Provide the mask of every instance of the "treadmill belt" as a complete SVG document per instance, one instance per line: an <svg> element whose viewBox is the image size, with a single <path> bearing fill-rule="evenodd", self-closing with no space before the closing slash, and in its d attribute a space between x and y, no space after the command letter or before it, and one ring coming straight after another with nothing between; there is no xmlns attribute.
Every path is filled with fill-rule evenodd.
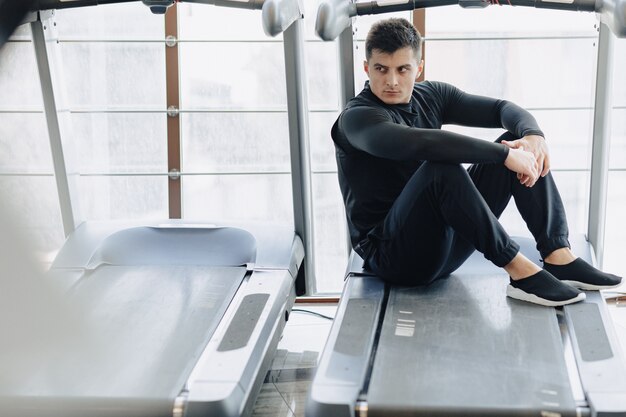
<svg viewBox="0 0 626 417"><path fill-rule="evenodd" d="M503 275L481 275L459 274L438 281L427 287L407 288L393 287L390 294L367 395L368 416L516 416L549 415L575 416L575 408L563 355L563 348L554 309L513 300L505 296L507 280Z"/></svg>
<svg viewBox="0 0 626 417"><path fill-rule="evenodd" d="M120 414L133 414L119 403L146 410L161 404L171 413L172 401L180 392L246 274L246 267L166 266L117 266L103 265L83 276L67 294L68 303L81 303L77 308L82 314L81 320L87 333L74 340L69 340L63 350L51 353L55 356L46 368L35 374L12 394L17 398L38 397L40 401L57 398L72 399L72 404L65 402L67 407L77 407L85 401L102 402L103 416L108 399L114 400ZM113 408L109 415L117 415Z"/></svg>

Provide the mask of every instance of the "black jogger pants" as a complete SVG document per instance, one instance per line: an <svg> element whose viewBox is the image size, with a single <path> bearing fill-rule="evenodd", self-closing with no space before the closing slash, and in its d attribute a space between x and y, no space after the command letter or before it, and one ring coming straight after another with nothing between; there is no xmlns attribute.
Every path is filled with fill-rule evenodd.
<svg viewBox="0 0 626 417"><path fill-rule="evenodd" d="M514 173L501 164L476 164L466 170L459 164L425 162L410 179L375 234L371 234L373 249L366 261L366 266L388 282L404 285L417 285L429 283L454 271L477 249L489 260L499 267L507 265L519 251L519 245L511 239L497 220L513 197L520 213L537 243L537 247L543 258L558 248L569 247L567 222L563 204L551 174L539 179L533 187L529 188L521 184ZM505 133L496 141L516 139L509 133Z"/></svg>

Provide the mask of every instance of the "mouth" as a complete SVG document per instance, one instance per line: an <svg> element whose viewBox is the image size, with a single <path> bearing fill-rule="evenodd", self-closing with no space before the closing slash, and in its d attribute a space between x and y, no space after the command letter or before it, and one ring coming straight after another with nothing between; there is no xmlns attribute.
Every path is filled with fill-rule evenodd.
<svg viewBox="0 0 626 417"><path fill-rule="evenodd" d="M400 94L400 91L390 90L385 90L384 93L387 94L393 95L398 94Z"/></svg>

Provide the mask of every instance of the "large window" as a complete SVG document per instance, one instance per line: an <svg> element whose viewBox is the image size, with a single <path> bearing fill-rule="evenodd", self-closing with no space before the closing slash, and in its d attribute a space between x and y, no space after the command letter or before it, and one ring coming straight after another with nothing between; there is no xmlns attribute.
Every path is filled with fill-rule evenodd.
<svg viewBox="0 0 626 417"><path fill-rule="evenodd" d="M167 155L165 98L164 33L162 16L154 16L140 3L61 10L55 13L62 61L62 72L69 108L71 112L72 148L65 151L74 153L80 180L78 185L81 215L87 220L154 218L167 218Z"/></svg>
<svg viewBox="0 0 626 417"><path fill-rule="evenodd" d="M626 181L626 81L622 74L626 64L626 39L620 39L615 42L613 76L614 87L613 94L612 130L611 135L607 213L606 228L604 266L607 271L618 273L622 276L626 275L626 266L623 261L623 255L626 251L626 241L624 237L626 233Z"/></svg>
<svg viewBox="0 0 626 417"><path fill-rule="evenodd" d="M38 258L48 264L63 241L63 237L60 213L43 109L43 102L31 39L31 32L29 26L21 26L4 47L0 51L0 204L3 213L13 216L32 244Z"/></svg>
<svg viewBox="0 0 626 417"><path fill-rule="evenodd" d="M293 223L293 216L285 77L282 35L271 39L262 32L260 12L194 4L178 4L178 45L182 218L196 220L255 220ZM55 17L73 136L69 151L77 156L82 214L87 220L167 218L168 214L168 147L166 83L167 74L164 20L138 2L58 11ZM553 172L564 198L573 234L587 232L589 174L597 44L594 14L493 6L483 10L466 10L456 6L430 8L426 13L426 79L450 82L469 92L508 99L532 111L550 142ZM16 212L43 259L50 260L64 240L30 29L23 25L1 52L0 88L0 193L12 197L1 202ZM320 41L313 31L319 0L305 2L306 51L317 284L319 293L340 292L348 254L345 220L330 129L339 112L337 43ZM626 169L626 84L616 69L606 250L606 268L625 272L618 259L626 246L621 236L626 222L626 195L622 192ZM355 79L358 92L366 78L362 68L364 40L371 24L383 16L355 18ZM502 218L508 230L516 234L527 234L525 226L511 206ZM497 138L499 131L447 126L453 130L489 140ZM625 67L626 43L617 41L615 69ZM395 14L411 20L412 12Z"/></svg>
<svg viewBox="0 0 626 417"><path fill-rule="evenodd" d="M588 199L595 77L597 36L595 15L591 13L578 13L519 7L503 7L493 6L483 10L465 10L454 5L426 10L427 39L426 44L426 78L450 82L470 93L508 99L527 109L535 116L546 136L550 150L552 171L566 206L571 233L586 233L587 225ZM512 204L503 215L503 224L512 234L529 235L524 223ZM449 126L451 130L490 140L497 138L502 133L495 130L472 129Z"/></svg>

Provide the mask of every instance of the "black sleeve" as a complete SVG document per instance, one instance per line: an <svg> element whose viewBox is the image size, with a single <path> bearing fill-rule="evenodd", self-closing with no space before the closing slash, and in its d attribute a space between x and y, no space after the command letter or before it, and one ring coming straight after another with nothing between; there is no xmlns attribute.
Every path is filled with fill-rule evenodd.
<svg viewBox="0 0 626 417"><path fill-rule="evenodd" d="M350 108L342 114L339 121L340 128L351 145L358 149L378 157L396 160L424 160L455 163L475 163L504 162L508 154L508 148L504 145L438 129L425 129L405 126L395 123L383 109L362 106Z"/></svg>
<svg viewBox="0 0 626 417"><path fill-rule="evenodd" d="M443 124L452 124L475 127L498 128L504 128L518 138L531 134L544 136L535 119L529 112L513 103L505 100L500 100L482 96L469 94L449 84L438 82L431 83L436 90L441 101L442 117Z"/></svg>

